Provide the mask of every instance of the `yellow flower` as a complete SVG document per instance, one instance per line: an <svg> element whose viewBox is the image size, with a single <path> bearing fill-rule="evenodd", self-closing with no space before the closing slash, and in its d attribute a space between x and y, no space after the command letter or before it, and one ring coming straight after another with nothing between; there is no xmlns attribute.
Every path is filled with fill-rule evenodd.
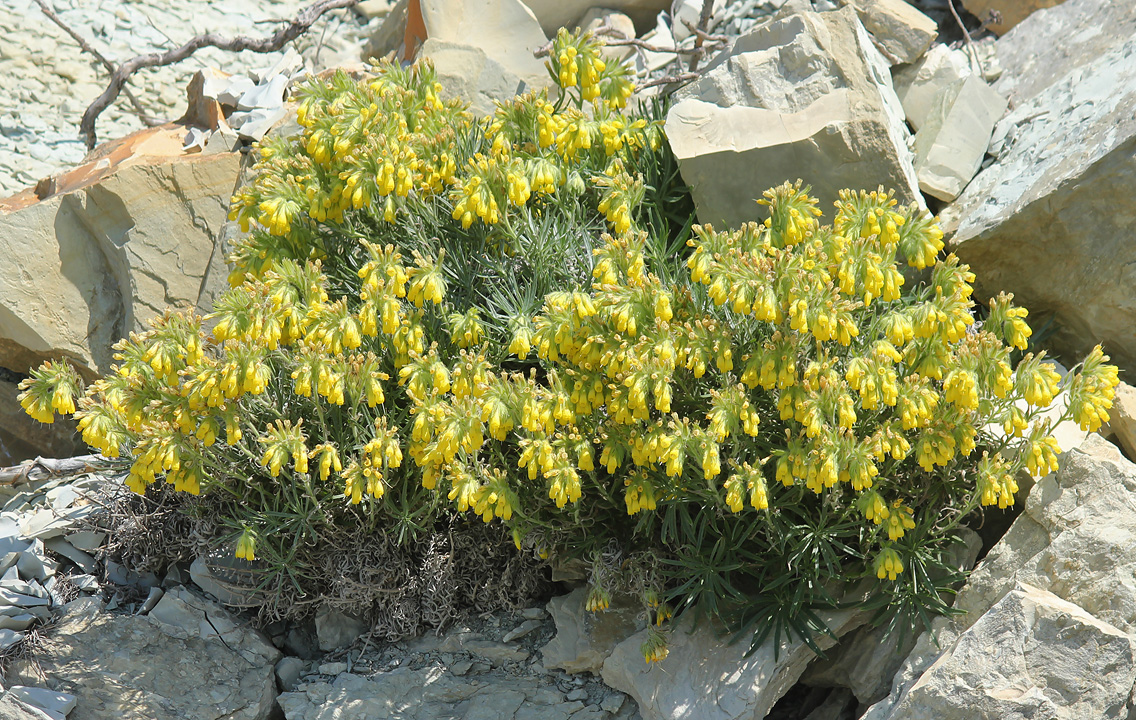
<svg viewBox="0 0 1136 720"><path fill-rule="evenodd" d="M235 556L239 559L243 559L247 561L255 561L256 536L251 529L245 528L237 542Z"/></svg>
<svg viewBox="0 0 1136 720"><path fill-rule="evenodd" d="M898 553L892 547L887 547L878 555L874 562L874 568L879 579L886 579L894 581L898 575L904 571L904 567L901 559Z"/></svg>

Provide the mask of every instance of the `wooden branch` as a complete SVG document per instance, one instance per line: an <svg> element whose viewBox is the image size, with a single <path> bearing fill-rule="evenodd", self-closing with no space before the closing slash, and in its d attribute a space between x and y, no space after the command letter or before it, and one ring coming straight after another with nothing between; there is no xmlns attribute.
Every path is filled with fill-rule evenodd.
<svg viewBox="0 0 1136 720"><path fill-rule="evenodd" d="M116 69L112 63L73 29L66 24L44 0L35 0L44 14L53 22L77 42L81 49L94 57L113 75ZM129 89L124 87L123 91L135 109L136 113L143 122L149 126L161 124L161 120L148 115L138 99Z"/></svg>
<svg viewBox="0 0 1136 720"><path fill-rule="evenodd" d="M636 90L640 90L657 86L678 83L684 83L700 78L702 73L696 72L687 72L676 75L659 78L642 84L636 84Z"/></svg>
<svg viewBox="0 0 1136 720"><path fill-rule="evenodd" d="M112 104L122 90L127 79L134 73L144 68L167 66L187 58L203 47L214 47L232 52L249 51L260 53L275 52L306 31L327 11L355 6L361 0L318 0L299 12L287 25L268 37L252 38L246 36L226 37L211 33L195 36L178 48L164 52L137 56L125 62L113 71L109 86L91 104L84 113L80 126L80 133L86 140L88 149L93 149L96 143L95 121L102 112Z"/></svg>
<svg viewBox="0 0 1136 720"><path fill-rule="evenodd" d="M713 11L714 0L703 0L697 28L695 28L696 37L695 48L699 52L691 57L689 65L689 72L693 73L697 70L698 64L703 52L703 47Z"/></svg>
<svg viewBox="0 0 1136 720"><path fill-rule="evenodd" d="M641 48L645 50L653 52L666 53L700 55L718 44L718 40L703 48L687 48L655 46L639 39L626 39L624 40L604 40L602 41L605 46L631 46Z"/></svg>

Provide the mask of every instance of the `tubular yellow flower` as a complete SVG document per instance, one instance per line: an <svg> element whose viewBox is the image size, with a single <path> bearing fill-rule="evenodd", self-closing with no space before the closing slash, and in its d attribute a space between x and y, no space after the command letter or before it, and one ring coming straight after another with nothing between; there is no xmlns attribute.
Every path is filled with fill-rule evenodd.
<svg viewBox="0 0 1136 720"><path fill-rule="evenodd" d="M874 568L879 579L887 578L889 580L894 581L898 575L904 571L904 567L901 559L898 553L892 547L887 547L878 555L874 562Z"/></svg>

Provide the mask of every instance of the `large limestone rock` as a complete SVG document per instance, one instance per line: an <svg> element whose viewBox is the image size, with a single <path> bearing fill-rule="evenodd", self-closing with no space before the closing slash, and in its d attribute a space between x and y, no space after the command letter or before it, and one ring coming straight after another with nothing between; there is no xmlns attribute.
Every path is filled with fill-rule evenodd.
<svg viewBox="0 0 1136 720"><path fill-rule="evenodd" d="M944 44L938 44L931 47L924 56L914 63L893 68L893 85L901 102L908 121L916 131L920 129L934 108L941 93L958 81L972 74L971 62L963 51L955 50Z"/></svg>
<svg viewBox="0 0 1136 720"><path fill-rule="evenodd" d="M36 646L34 655L51 688L78 696L78 706L67 716L72 720L222 720L266 720L271 714L276 695L273 665L266 652L256 652L257 641L237 642L243 632L215 606L201 605L208 617L194 615L175 604L167 607L166 619L182 618L173 624L143 617L104 613L101 601L86 597L68 604L58 622ZM195 627L207 628L207 620L218 622L221 635L203 639Z"/></svg>
<svg viewBox="0 0 1136 720"><path fill-rule="evenodd" d="M0 254L20 260L0 266L0 365L22 373L50 357L69 357L90 374L107 371L112 361L111 345L130 331L145 329L147 320L169 308L209 310L214 293L226 284L226 271L219 235L237 179L240 154L226 153L203 156L181 156L179 132L159 128L133 136L108 155L92 162L53 182L58 192L40 201L29 191L0 203ZM146 148L165 135L178 144L158 151Z"/></svg>
<svg viewBox="0 0 1136 720"><path fill-rule="evenodd" d="M418 55L433 62L443 86L449 95L463 98L480 114L490 114L496 109L493 101L511 98L521 86L532 91L550 85L551 80L542 60L532 54L548 41L531 9L519 0L475 0L459 3L442 0L421 0L421 10L427 38Z"/></svg>
<svg viewBox="0 0 1136 720"><path fill-rule="evenodd" d="M811 185L822 209L830 210L840 188L895 187L901 203L920 199L907 141L902 108L891 84L887 61L875 50L853 7L831 12L783 14L739 38L708 67L705 75L679 92L666 120L665 130L686 181L691 187L700 222L735 226L761 216L755 201L765 189L800 178Z"/></svg>
<svg viewBox="0 0 1136 720"><path fill-rule="evenodd" d="M1079 447L1065 454L1060 471L1040 480L1030 492L1023 512L1014 522L1007 534L994 546L956 597L955 606L967 613L955 618L939 618L933 623L938 646L928 632L923 634L895 677L890 696L873 706L862 720L891 720L899 703L955 642L1020 583L1044 590L1077 607L1100 622L1130 635L1136 633L1136 546L1136 466L1122 456L1114 445L1093 434ZM1077 701L1067 696L1060 715L1042 714L1046 717L1079 717L1066 711ZM1045 635L1034 635L1031 642L1051 642ZM922 717L918 715L898 715L894 718ZM1090 714L1081 717L1116 717Z"/></svg>
<svg viewBox="0 0 1136 720"><path fill-rule="evenodd" d="M1015 106L1032 97L1077 68L1091 64L1125 40L1136 35L1136 13L1132 4L1113 0L1067 0L1060 4L1050 0L1002 0L1007 5L1056 5L1034 13L1012 32L996 42L996 55L1003 72L994 87ZM972 0L976 2L988 2L992 0Z"/></svg>
<svg viewBox="0 0 1136 720"><path fill-rule="evenodd" d="M637 701L643 720L670 720L675 717L708 720L748 720L765 717L773 706L797 680L815 655L803 642L783 640L777 654L771 639L746 657L750 644L744 640L727 645L727 638L703 623L697 630L693 629L692 613L687 613L678 620L670 636L668 657L648 666L639 647L646 641L646 629L617 645L604 663L601 675L606 684L628 694ZM867 617L850 609L830 613L823 619L838 638L861 625ZM834 643L826 635L815 638L823 650Z"/></svg>
<svg viewBox="0 0 1136 720"><path fill-rule="evenodd" d="M587 589L580 587L567 595L553 598L547 606L556 624L557 635L542 648L543 663L545 667L562 669L570 673L588 672L599 673L604 662L618 644L642 628L641 609L633 603L617 601L604 612L592 613L586 609Z"/></svg>
<svg viewBox="0 0 1136 720"><path fill-rule="evenodd" d="M606 720L612 715L596 706L585 707L581 701L567 701L563 693L551 685L534 681L531 677L497 677L488 683L456 676L440 667L428 667L417 670L402 667L367 678L347 673L341 674L332 682L301 683L295 690L278 696L286 720L351 720L369 718L396 718L400 720L435 720L439 718L458 720L569 720Z"/></svg>
<svg viewBox="0 0 1136 720"><path fill-rule="evenodd" d="M1136 219L1128 210L1136 183L1136 37L1128 37L1091 62L1064 74L1062 68L1040 67L1035 71L1061 77L1047 88L1020 103L996 127L990 150L998 160L977 175L942 217L946 231L955 230L949 247L977 273L976 294L981 300L1006 290L1037 319L1053 313L1056 329L1050 344L1070 361L1078 360L1100 341L1115 362L1130 373L1136 369L1136 243L1132 242Z"/></svg>
<svg viewBox="0 0 1136 720"><path fill-rule="evenodd" d="M956 82L938 94L936 100L915 137L915 168L921 191L933 197L948 202L956 198L978 170L985 155L994 126L1006 110L1007 102L976 75L971 75Z"/></svg>
<svg viewBox="0 0 1136 720"><path fill-rule="evenodd" d="M851 0L857 9L860 18L864 25L886 52L899 63L912 63L925 53L937 36L938 28L936 22L903 0Z"/></svg>
<svg viewBox="0 0 1136 720"><path fill-rule="evenodd" d="M1127 715L1126 704L1136 678L1136 637L1090 615L1081 608L1046 591L1019 583L960 637L915 683L888 716L890 720L968 720L972 718L1052 718L1056 720L1082 720L1086 718L1118 718Z"/></svg>

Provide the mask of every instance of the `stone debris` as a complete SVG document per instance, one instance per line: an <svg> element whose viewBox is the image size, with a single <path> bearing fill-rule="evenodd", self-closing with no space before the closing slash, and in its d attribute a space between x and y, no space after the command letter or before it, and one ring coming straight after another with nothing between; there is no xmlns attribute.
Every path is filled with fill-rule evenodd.
<svg viewBox="0 0 1136 720"><path fill-rule="evenodd" d="M822 208L830 208L840 188L884 186L896 189L899 202L921 201L903 121L903 110L893 90L887 63L873 47L852 6L833 12L790 12L788 7L776 18L736 40L729 50L711 62L704 76L679 91L666 119L666 134L694 198L700 222L733 227L760 217L760 207L754 201L754 188L769 188L797 178L806 178Z"/></svg>
<svg viewBox="0 0 1136 720"><path fill-rule="evenodd" d="M10 697L42 712L52 720L65 718L77 706L77 699L74 695L58 692L44 688L15 685L8 688L4 693L4 697Z"/></svg>
<svg viewBox="0 0 1136 720"><path fill-rule="evenodd" d="M1116 389L1110 424L1112 430L1115 434L1124 453L1131 460L1136 461L1136 388L1122 381Z"/></svg>
<svg viewBox="0 0 1136 720"><path fill-rule="evenodd" d="M361 618L353 617L339 611L325 608L316 615L315 624L319 649L323 651L331 651L350 645L370 629L367 623Z"/></svg>
<svg viewBox="0 0 1136 720"><path fill-rule="evenodd" d="M915 137L914 144L916 173L921 191L932 197L947 202L955 199L979 170L995 125L1007 108L1007 101L976 75L971 75L953 83L938 94Z"/></svg>

